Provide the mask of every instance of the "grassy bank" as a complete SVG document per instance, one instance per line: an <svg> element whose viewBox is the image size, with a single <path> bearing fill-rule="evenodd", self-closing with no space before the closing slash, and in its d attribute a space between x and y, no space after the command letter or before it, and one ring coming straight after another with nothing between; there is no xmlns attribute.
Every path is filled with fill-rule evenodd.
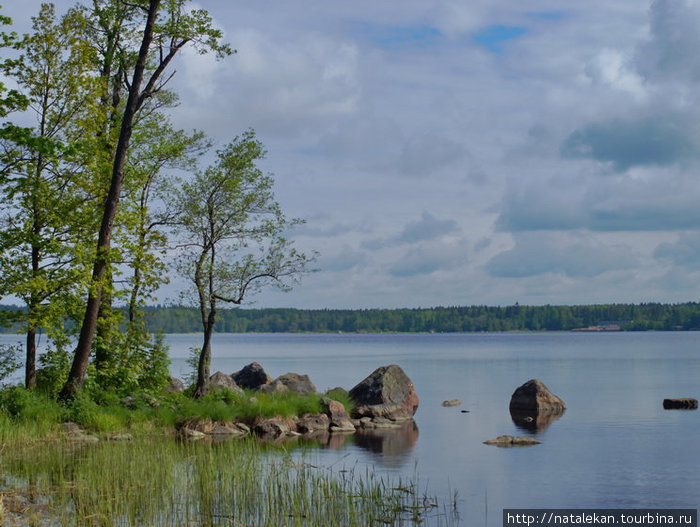
<svg viewBox="0 0 700 527"><path fill-rule="evenodd" d="M92 432L120 432L127 431L138 434L169 433L180 423L192 418L210 419L214 421L239 421L250 423L261 417L292 417L321 412L322 394L314 393L302 396L291 392L271 394L247 391L241 394L226 390L220 390L199 399L190 398L186 393L152 394L144 393L129 397L121 397L110 392L96 391L83 393L69 405L59 404L53 397L17 386L0 391L0 441L4 443L22 438L27 439L43 439L60 430L61 423L73 422ZM353 404L345 392L338 390L328 394L345 405L349 411Z"/></svg>
<svg viewBox="0 0 700 527"><path fill-rule="evenodd" d="M416 482L377 477L371 470L361 471L354 467L325 467L308 463L303 441L295 447L248 438L215 442L193 442L181 440L172 433L178 422L194 417L216 420L251 420L260 415L291 416L320 411L320 394L307 395L247 393L241 396L225 390L194 401L185 394L145 395L122 399L102 393L100 397L82 396L66 407L39 393L16 387L0 392L1 494L0 523L4 525L71 526L183 526L187 525L260 526L308 526L451 525L455 520L437 500L420 491ZM61 422L72 421L96 434L130 431L134 440L127 442L102 441L91 443L66 441Z"/></svg>

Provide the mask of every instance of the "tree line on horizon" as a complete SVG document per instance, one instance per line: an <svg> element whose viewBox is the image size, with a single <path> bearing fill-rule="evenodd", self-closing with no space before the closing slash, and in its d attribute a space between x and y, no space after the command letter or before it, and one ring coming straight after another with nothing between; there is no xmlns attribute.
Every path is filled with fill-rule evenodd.
<svg viewBox="0 0 700 527"><path fill-rule="evenodd" d="M623 331L659 331L700 330L700 303L689 302L676 304L651 303L631 304L513 306L470 306L392 309L305 309L283 308L247 309L237 308L220 310L214 330L219 333L252 333L397 332L497 332L520 331L567 331L604 325L616 327ZM156 333L190 333L202 331L199 309L185 306L148 306L143 308L147 330ZM5 310L19 310L17 306L1 306ZM19 330L15 328L5 328L6 332Z"/></svg>

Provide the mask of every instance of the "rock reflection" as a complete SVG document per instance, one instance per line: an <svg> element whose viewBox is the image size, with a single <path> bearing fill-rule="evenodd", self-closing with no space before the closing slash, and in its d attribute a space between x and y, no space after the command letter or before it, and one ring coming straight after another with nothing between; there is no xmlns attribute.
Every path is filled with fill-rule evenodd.
<svg viewBox="0 0 700 527"><path fill-rule="evenodd" d="M327 431L317 431L312 433L304 435L303 439L312 441L322 448L327 448L333 450L342 450L350 440L352 434L348 433L331 433Z"/></svg>
<svg viewBox="0 0 700 527"><path fill-rule="evenodd" d="M565 410L557 411L546 411L526 410L521 410L511 409L510 414L513 422L519 429L537 434L542 432L548 428L552 423L560 418L564 414Z"/></svg>
<svg viewBox="0 0 700 527"><path fill-rule="evenodd" d="M379 464L389 468L402 468L407 461L411 459L410 455L418 439L419 431L415 421L411 420L395 428L377 428L371 429L359 428L352 437L355 445L373 454Z"/></svg>

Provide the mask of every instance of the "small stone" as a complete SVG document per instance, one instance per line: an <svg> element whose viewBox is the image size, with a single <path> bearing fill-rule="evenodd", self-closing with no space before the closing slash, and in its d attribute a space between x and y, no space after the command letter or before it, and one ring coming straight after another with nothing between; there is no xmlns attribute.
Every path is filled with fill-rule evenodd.
<svg viewBox="0 0 700 527"><path fill-rule="evenodd" d="M693 398L667 398L663 400L663 409L698 409L698 400Z"/></svg>
<svg viewBox="0 0 700 527"><path fill-rule="evenodd" d="M484 441L484 444L497 446L502 447L529 446L540 444L540 442L532 438L519 436L502 435L490 440Z"/></svg>
<svg viewBox="0 0 700 527"><path fill-rule="evenodd" d="M183 437L189 440L196 440L203 439L206 435L198 430L187 428L182 428L180 431Z"/></svg>
<svg viewBox="0 0 700 527"><path fill-rule="evenodd" d="M89 434L83 432L78 430L79 431L73 431L69 433L68 437L69 441L90 443L99 441L99 437Z"/></svg>
<svg viewBox="0 0 700 527"><path fill-rule="evenodd" d="M109 435L109 439L110 441L121 442L128 442L133 440L133 436L129 433L117 433L110 436Z"/></svg>

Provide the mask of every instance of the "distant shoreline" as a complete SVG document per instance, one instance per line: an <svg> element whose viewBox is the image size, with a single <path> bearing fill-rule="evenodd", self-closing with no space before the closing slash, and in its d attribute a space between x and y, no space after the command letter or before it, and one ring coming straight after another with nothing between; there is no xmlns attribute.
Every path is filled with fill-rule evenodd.
<svg viewBox="0 0 700 527"><path fill-rule="evenodd" d="M676 304L646 303L636 304L560 305L529 306L516 304L509 306L469 306L387 309L316 309L270 308L250 309L236 308L219 310L217 333L445 333L494 333L517 332L572 331L596 332L601 331L689 331L700 329L700 302L688 302ZM175 333L201 333L201 318L197 308L182 306L150 306L143 308L148 330L152 332ZM21 315L21 309L15 306L0 306L0 313ZM21 332L21 325L0 328L5 333Z"/></svg>

